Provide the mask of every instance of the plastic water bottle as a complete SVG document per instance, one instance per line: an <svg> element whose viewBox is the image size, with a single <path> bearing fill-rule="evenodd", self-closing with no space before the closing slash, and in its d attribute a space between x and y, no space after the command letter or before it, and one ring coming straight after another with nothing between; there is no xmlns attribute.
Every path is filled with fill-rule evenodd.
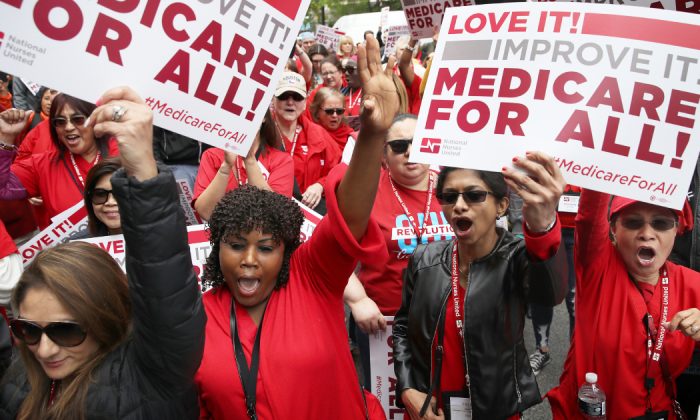
<svg viewBox="0 0 700 420"><path fill-rule="evenodd" d="M588 372L585 376L586 383L581 386L578 392L578 399L579 409L584 418L590 420L606 420L606 397L604 392L597 385L598 378L596 373Z"/></svg>

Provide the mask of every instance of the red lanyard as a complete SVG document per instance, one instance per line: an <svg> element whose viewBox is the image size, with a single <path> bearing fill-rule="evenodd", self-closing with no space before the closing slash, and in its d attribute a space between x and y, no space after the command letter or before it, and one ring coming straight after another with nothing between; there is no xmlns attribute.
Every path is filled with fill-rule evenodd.
<svg viewBox="0 0 700 420"><path fill-rule="evenodd" d="M239 186L242 186L243 184L242 180L241 179L240 157L238 156L236 157L235 172L235 176Z"/></svg>
<svg viewBox="0 0 700 420"><path fill-rule="evenodd" d="M74 169L78 178L78 179L83 187L84 188L85 187L85 183L83 178L77 165L73 155L74 154L69 152L71 161ZM97 163L98 163L101 156L100 152L98 151L96 155L95 159L91 166L93 166Z"/></svg>
<svg viewBox="0 0 700 420"><path fill-rule="evenodd" d="M424 217L422 225L418 225L418 223L399 194L390 173L388 175L390 184L392 188L393 192L402 208L409 221L414 232L417 237L417 244L420 244L424 228L427 223L429 216L430 207L432 199L433 189L432 173L428 172L428 183L429 183L426 200L426 207L424 213Z"/></svg>
<svg viewBox="0 0 700 420"><path fill-rule="evenodd" d="M459 287L458 251L457 241L455 240L453 244L452 255L452 264L451 271L453 304L456 322L456 327L462 342L463 356L465 371L465 380L468 388L470 384L466 354L466 345L464 341L464 323L460 308Z"/></svg>
<svg viewBox="0 0 700 420"><path fill-rule="evenodd" d="M362 88L360 88L360 89L356 91L357 95L357 96L353 97L352 89L350 89L350 94L347 98L347 101L348 105L347 109L348 115L352 110L359 102L361 98L362 94Z"/></svg>

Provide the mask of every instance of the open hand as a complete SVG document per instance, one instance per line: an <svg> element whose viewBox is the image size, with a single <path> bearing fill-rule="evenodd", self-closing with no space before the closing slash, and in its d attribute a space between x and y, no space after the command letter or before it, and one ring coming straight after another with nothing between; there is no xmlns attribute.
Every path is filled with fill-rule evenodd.
<svg viewBox="0 0 700 420"><path fill-rule="evenodd" d="M363 95L362 111L360 116L362 130L378 133L382 133L388 130L399 108L399 100L397 92L392 80L392 75L395 59L391 57L385 69L383 69L379 52L379 44L373 36L367 35L366 46L360 46L358 50L358 68L362 85Z"/></svg>

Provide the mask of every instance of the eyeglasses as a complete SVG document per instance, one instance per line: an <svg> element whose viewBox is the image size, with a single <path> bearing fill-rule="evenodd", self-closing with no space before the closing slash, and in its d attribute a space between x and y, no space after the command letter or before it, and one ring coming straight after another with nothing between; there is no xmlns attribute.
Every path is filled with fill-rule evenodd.
<svg viewBox="0 0 700 420"><path fill-rule="evenodd" d="M95 188L90 194L91 202L95 205L99 205L103 204L107 202L111 193L114 198L113 190L108 190L100 188Z"/></svg>
<svg viewBox="0 0 700 420"><path fill-rule="evenodd" d="M351 67L349 66L344 68L344 72L349 75L353 75L357 69L356 67Z"/></svg>
<svg viewBox="0 0 700 420"><path fill-rule="evenodd" d="M344 114L345 110L344 108L327 108L322 110L328 115L331 116L334 114L341 116Z"/></svg>
<svg viewBox="0 0 700 420"><path fill-rule="evenodd" d="M399 140L394 140L387 142L388 147L389 146L393 153L398 154L404 154L408 149L413 140L409 139L397 139Z"/></svg>
<svg viewBox="0 0 700 420"><path fill-rule="evenodd" d="M87 118L85 115L80 114L76 114L69 117L70 122L75 126L82 126ZM67 124L69 120L64 117L56 117L52 119L52 123L55 128L64 128Z"/></svg>
<svg viewBox="0 0 700 420"><path fill-rule="evenodd" d="M626 229L631 230L638 230L648 223L654 230L660 232L669 230L673 228L677 225L677 221L675 219L667 217L655 217L650 221L646 221L645 219L638 217L621 217L620 220L621 225Z"/></svg>
<svg viewBox="0 0 700 420"><path fill-rule="evenodd" d="M337 74L338 72L336 69L335 71L328 72L324 72L320 74L324 77L328 77Z"/></svg>
<svg viewBox="0 0 700 420"><path fill-rule="evenodd" d="M16 319L11 322L10 327L14 336L28 345L34 345L39 343L43 334L46 334L48 338L56 344L63 347L74 347L83 343L87 336L87 332L78 324L74 322L51 322L46 327L42 327L31 321L20 319Z"/></svg>
<svg viewBox="0 0 700 420"><path fill-rule="evenodd" d="M460 195L467 204L473 204L480 203L484 202L489 194L493 195L493 193L489 191L481 190L470 190L466 191L460 192L453 191L443 192L436 194L436 196L440 204L447 205L453 205L457 202Z"/></svg>
<svg viewBox="0 0 700 420"><path fill-rule="evenodd" d="M281 94L276 98L281 101L286 101L291 97L294 101L299 102L303 101L306 98L300 94L296 92L290 91L286 91Z"/></svg>

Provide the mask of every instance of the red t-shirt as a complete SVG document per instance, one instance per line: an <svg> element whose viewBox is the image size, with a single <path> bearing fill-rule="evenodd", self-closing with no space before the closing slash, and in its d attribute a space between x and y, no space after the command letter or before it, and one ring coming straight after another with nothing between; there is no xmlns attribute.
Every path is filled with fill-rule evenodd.
<svg viewBox="0 0 700 420"><path fill-rule="evenodd" d="M264 177L271 189L276 192L291 197L292 195L294 178L294 167L292 159L288 154L279 150L268 148L265 152L260 155L258 162ZM209 185L217 173L224 160L224 151L217 148L210 148L205 151L202 156L194 188L193 204ZM238 183L234 174L236 170L232 168L230 173L226 190L228 192L238 187ZM239 156L238 161L238 167L242 183L247 183L247 175L241 158Z"/></svg>
<svg viewBox="0 0 700 420"><path fill-rule="evenodd" d="M33 154L39 154L51 151L56 151L56 147L52 140L50 130L50 121L45 119L30 131L23 139L19 145L18 152L15 160L25 159L29 157ZM51 224L50 218L47 212L45 205L27 205L31 211L29 217L33 215L33 219L41 230Z"/></svg>
<svg viewBox="0 0 700 420"><path fill-rule="evenodd" d="M383 315L392 316L397 312L400 306L403 281L402 274L418 243L416 236L409 220L393 191L389 179L389 171L383 170L380 176L378 190L372 211L372 218L376 220L382 232L389 252L387 258L371 258L371 262L363 261L358 276L364 287L367 294L378 306ZM452 239L454 235L433 192L429 214L425 223L425 234L421 239L421 243ZM425 214L427 191L417 191L406 188L394 183L400 196L418 224L422 227L426 218Z"/></svg>
<svg viewBox="0 0 700 420"><path fill-rule="evenodd" d="M4 258L9 255L17 252L17 248L12 238L7 231L3 222L0 219L0 259Z"/></svg>
<svg viewBox="0 0 700 420"><path fill-rule="evenodd" d="M644 414L646 399L644 380L647 361L646 341L648 336L642 318L650 310L658 331L663 290L658 286L646 292L649 305L629 277L627 268L619 253L608 237L609 225L607 218L609 195L585 189L581 194L578 216L576 220L575 262L576 272L576 316L574 334L559 385L547 394L555 419L582 419L577 403L577 392L587 372L597 372L599 385L606 394L607 417L613 419L626 419ZM679 311L700 306L700 273L666 261L669 279L669 320ZM669 372L674 380L689 365L695 342L679 332L665 334L663 347ZM660 369L656 368L651 371L656 384L651 390L651 402L653 411L670 410L670 420L675 418Z"/></svg>
<svg viewBox="0 0 700 420"><path fill-rule="evenodd" d="M27 191L30 197L41 196L50 219L83 200L83 188L67 153L62 160L57 160L58 156L57 150L43 153L31 155L25 159L16 160L11 167L11 171L15 174ZM75 156L75 161L82 178L86 180L89 169L93 166L93 162L88 162L79 156ZM109 140L109 156L119 155L116 140Z"/></svg>
<svg viewBox="0 0 700 420"><path fill-rule="evenodd" d="M359 116L362 103L362 89L360 88L354 89L348 88L348 93L345 97L345 109L346 107L345 116Z"/></svg>
<svg viewBox="0 0 700 420"><path fill-rule="evenodd" d="M328 212L316 228L312 237L295 251L291 258L289 282L286 286L272 292L267 305L262 328L258 385L256 390L258 411L261 419L364 419L365 409L353 361L349 349L342 301L344 289L358 259L368 255L385 253L379 228L371 220L360 244L353 238L338 208L334 193L343 171L335 171L329 177L328 183L332 188L326 188ZM205 348L203 358L195 379L200 392L201 418L227 419L245 417L244 395L236 365L230 333L230 313L231 295L225 285L205 293L203 300L207 316ZM241 315L242 328L241 341L249 354L254 338L253 323Z"/></svg>
<svg viewBox="0 0 700 420"><path fill-rule="evenodd" d="M413 114L418 115L420 108L422 100L420 93L420 86L422 82L422 78L414 73L414 77L410 87L407 88L408 93L409 107L409 112Z"/></svg>

